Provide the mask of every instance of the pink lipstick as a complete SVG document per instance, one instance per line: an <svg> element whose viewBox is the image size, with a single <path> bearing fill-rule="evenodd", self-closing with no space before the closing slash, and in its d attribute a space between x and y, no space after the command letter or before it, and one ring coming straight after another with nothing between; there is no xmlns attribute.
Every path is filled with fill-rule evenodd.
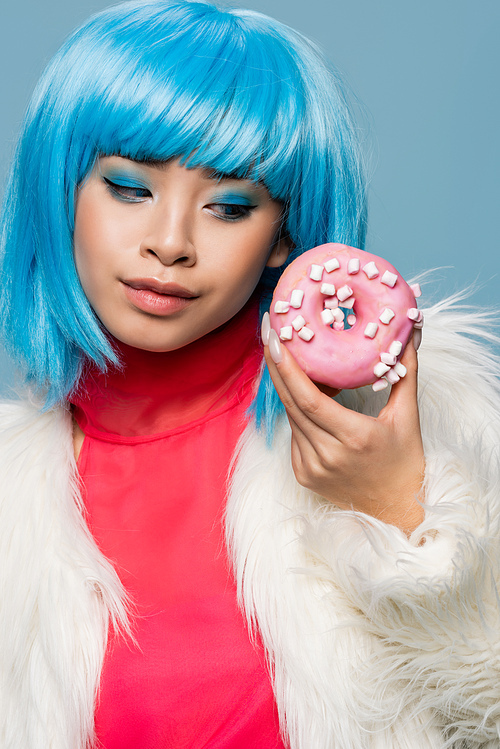
<svg viewBox="0 0 500 749"><path fill-rule="evenodd" d="M125 294L135 307L150 314L162 316L167 316L186 308L197 296L189 290L173 282L163 282L153 278L143 278L139 279L130 279L123 281Z"/></svg>

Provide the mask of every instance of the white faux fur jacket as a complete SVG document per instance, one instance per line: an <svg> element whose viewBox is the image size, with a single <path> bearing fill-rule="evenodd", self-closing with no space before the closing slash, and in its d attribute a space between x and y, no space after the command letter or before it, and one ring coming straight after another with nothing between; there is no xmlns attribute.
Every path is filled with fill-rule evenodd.
<svg viewBox="0 0 500 749"><path fill-rule="evenodd" d="M290 466L289 430L285 420L280 424L272 450L266 449L264 437L249 426L241 442L227 512L228 538L240 595L250 626L259 629L268 652L283 731L293 749L424 749L500 747L500 460L500 398L493 359L469 334L477 333L477 319L443 305L428 310L420 359L420 407L426 454L426 519L409 540L397 529L358 513L341 511L297 485ZM83 749L91 741L94 705L110 618L118 625L127 619L124 594L113 568L97 549L84 521L72 448L70 412L62 407L43 414L26 400L1 406L0 461L0 749ZM351 407L375 414L384 397L367 389L343 395Z"/></svg>

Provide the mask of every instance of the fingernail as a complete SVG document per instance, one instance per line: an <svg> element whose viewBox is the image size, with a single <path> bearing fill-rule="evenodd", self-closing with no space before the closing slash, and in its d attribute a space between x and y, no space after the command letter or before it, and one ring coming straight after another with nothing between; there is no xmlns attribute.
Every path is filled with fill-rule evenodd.
<svg viewBox="0 0 500 749"><path fill-rule="evenodd" d="M277 333L271 328L269 335L269 343L268 341L269 348L269 352L274 363L279 364L282 360L282 353L281 344L278 337Z"/></svg>
<svg viewBox="0 0 500 749"><path fill-rule="evenodd" d="M269 341L269 336L271 328L270 321L270 317L268 312L265 312L262 319L261 328L261 335L262 341L264 345L268 345Z"/></svg>
<svg viewBox="0 0 500 749"><path fill-rule="evenodd" d="M422 329L415 328L413 334L413 344L416 351L418 351L419 348L421 344L422 338Z"/></svg>

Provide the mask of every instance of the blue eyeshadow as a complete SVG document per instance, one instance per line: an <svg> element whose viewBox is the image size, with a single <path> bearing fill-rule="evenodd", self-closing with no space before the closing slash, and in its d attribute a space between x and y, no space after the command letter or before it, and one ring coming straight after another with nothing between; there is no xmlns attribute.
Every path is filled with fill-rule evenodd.
<svg viewBox="0 0 500 749"><path fill-rule="evenodd" d="M240 193L234 193L228 192L215 195L212 199L215 203L215 201L223 203L238 205L250 206L255 205L255 199L253 199Z"/></svg>
<svg viewBox="0 0 500 749"><path fill-rule="evenodd" d="M139 176L132 174L128 174L121 170L111 169L105 169L100 171L102 177L118 185L126 187L142 187L146 188L147 186L143 180Z"/></svg>

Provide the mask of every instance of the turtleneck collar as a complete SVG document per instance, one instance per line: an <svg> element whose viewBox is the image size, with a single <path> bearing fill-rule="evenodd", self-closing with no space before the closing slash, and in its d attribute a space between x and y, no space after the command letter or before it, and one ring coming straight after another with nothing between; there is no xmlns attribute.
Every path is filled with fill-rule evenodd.
<svg viewBox="0 0 500 749"><path fill-rule="evenodd" d="M254 383L262 358L262 354L258 332L258 304L252 298L241 311L227 323L204 337L178 350L158 353L141 350L116 341L114 343L122 364L122 368L112 368L105 374L93 368L81 379L77 392L68 398L73 405L75 419L85 434L112 441L118 441L151 437L211 417L232 404L252 397Z"/></svg>

